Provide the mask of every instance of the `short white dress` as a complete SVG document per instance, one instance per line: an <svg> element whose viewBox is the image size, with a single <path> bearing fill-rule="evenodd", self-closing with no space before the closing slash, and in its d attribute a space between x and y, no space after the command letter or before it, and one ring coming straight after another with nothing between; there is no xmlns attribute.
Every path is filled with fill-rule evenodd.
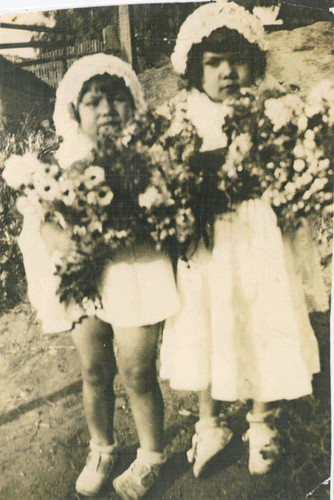
<svg viewBox="0 0 334 500"><path fill-rule="evenodd" d="M125 327L135 327L158 323L175 314L180 304L176 287L173 268L170 260L166 254L156 252L149 244L141 244L119 255L116 260L106 265L99 288L103 309L91 312L104 321L116 326ZM28 286L28 297L37 312L37 316L41 320L43 329L47 333L55 333L71 329L74 322L82 316L83 312L81 307L75 304L66 305L60 302L56 293L59 283L59 278L54 274L56 255L50 256L47 251L46 246L41 236L40 229L43 218L30 203L25 203L19 208L24 217L23 228L18 241L23 257ZM60 149L57 160L61 163L63 157L69 158L67 152Z"/></svg>
<svg viewBox="0 0 334 500"><path fill-rule="evenodd" d="M211 252L201 243L189 262L179 260L177 268L177 284L181 302L181 307L178 313L166 322L161 351L161 378L169 379L171 387L180 390L201 391L211 386L213 398L226 401L241 399L252 399L265 402L283 399L294 399L312 393L311 376L320 370L318 346L308 315L309 310L328 311L328 296L321 275L320 260L306 220L297 231L282 234L272 208L262 199L241 202L233 212L216 217L214 228L214 244ZM203 150L216 149L219 145L222 117L219 107L224 105L211 102L205 95L191 90L188 105L188 114L204 139ZM205 123L210 123L212 128L206 128Z"/></svg>

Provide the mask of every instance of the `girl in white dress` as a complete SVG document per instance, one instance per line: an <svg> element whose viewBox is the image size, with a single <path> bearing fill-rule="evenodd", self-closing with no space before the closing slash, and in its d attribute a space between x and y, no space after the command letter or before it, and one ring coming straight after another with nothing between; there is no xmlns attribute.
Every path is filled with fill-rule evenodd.
<svg viewBox="0 0 334 500"><path fill-rule="evenodd" d="M225 420L218 420L218 401L253 400L252 410L248 413L249 469L251 474L263 474L271 469L279 453L277 442L277 430L269 423L278 413L278 400L298 398L312 393L312 375L320 370L317 342L307 314L311 310L328 310L328 299L322 279L319 258L312 240L308 223L304 221L298 230L282 234L272 207L263 199L251 199L237 204L232 212L216 216L214 224L213 250L207 249L202 240L187 262L179 260L177 270L177 284L181 301L181 310L166 323L161 353L161 376L170 380L171 388L198 391L200 419L197 423L192 448L188 453L189 462L194 462L194 475L199 476L208 461L228 444L233 435ZM221 132L227 107L224 103L243 87L265 87L266 46L263 26L258 18L233 2L220 0L200 7L189 16L180 29L172 59L175 70L186 79L188 86L186 101L187 117L194 124L203 140L202 152L226 147L226 136Z"/></svg>
<svg viewBox="0 0 334 500"><path fill-rule="evenodd" d="M144 242L117 254L117 259L106 265L99 291L103 307L77 324L71 332L78 351L82 369L84 406L91 439L88 460L76 483L77 493L94 497L105 485L109 477L116 472L117 450L113 432L113 416L115 399L113 384L116 367L113 349L113 340L116 347L118 369L129 396L140 444L135 462L121 475L114 480L114 487L123 499L140 499L153 484L165 459L163 452L163 403L156 373L156 354L159 324L177 311L179 304L172 266L167 256L157 252L149 242ZM98 135L105 131L117 136L131 123L136 113L143 113L146 108L138 79L128 64L111 55L97 54L82 58L71 66L58 87L54 117L57 133L63 137L63 142L56 154L60 167L66 170L76 161L84 158L96 146ZM28 281L28 293L46 332L57 332L70 329L83 312L79 306L61 304L56 293L59 282L54 273L54 257L56 252L66 253L71 247L70 228L66 231L52 224L44 222L42 214L36 212L29 203L20 201L19 206L24 216L24 227L19 239Z"/></svg>

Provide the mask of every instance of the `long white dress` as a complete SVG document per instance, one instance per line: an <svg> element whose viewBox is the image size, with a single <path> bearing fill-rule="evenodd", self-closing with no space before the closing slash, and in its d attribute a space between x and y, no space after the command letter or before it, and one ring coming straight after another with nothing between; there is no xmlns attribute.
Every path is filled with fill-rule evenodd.
<svg viewBox="0 0 334 500"><path fill-rule="evenodd" d="M189 262L179 261L177 268L177 284L182 306L177 314L166 322L161 351L161 378L169 379L171 387L180 390L200 391L211 385L213 398L220 400L254 399L262 402L296 398L312 393L311 376L320 370L318 347L308 316L308 310L328 310L328 298L321 275L320 261L306 220L298 231L282 235L272 208L262 199L241 202L233 212L216 217L214 228L214 243L212 251L207 250L202 242ZM188 99L188 115L203 138L203 150L217 149L224 139L220 137L225 105L211 102L203 93L191 90Z"/></svg>
<svg viewBox="0 0 334 500"><path fill-rule="evenodd" d="M175 314L179 307L179 301L172 264L167 256L154 250L148 245L142 244L118 256L117 261L107 263L102 278L99 288L102 301L103 309L90 313L111 324L123 327L134 327L157 323ZM56 254L50 256L47 251L46 246L41 236L40 229L43 218L30 203L23 203L19 208L24 217L23 228L18 241L23 257L28 285L28 297L37 312L37 316L41 320L43 329L47 333L54 333L68 330L72 328L73 322L82 316L83 312L82 308L74 304L67 306L59 301L59 297L56 292L59 284L59 278L54 275L55 269ZM85 157L90 148L87 143L77 144L77 149L66 140L56 154L61 168L66 168L73 162Z"/></svg>

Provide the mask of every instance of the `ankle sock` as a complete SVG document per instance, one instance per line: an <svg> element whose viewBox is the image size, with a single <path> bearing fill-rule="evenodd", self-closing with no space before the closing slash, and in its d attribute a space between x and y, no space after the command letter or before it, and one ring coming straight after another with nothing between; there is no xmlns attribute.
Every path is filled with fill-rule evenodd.
<svg viewBox="0 0 334 500"><path fill-rule="evenodd" d="M220 419L219 417L205 417L207 418L200 419L195 425L195 429L198 434L202 431L206 431L205 430L219 427Z"/></svg>
<svg viewBox="0 0 334 500"><path fill-rule="evenodd" d="M166 461L166 457L164 453L147 450L141 449L143 448L138 448L137 453L137 457L138 461L144 464L151 465L158 465L162 464Z"/></svg>
<svg viewBox="0 0 334 500"><path fill-rule="evenodd" d="M90 449L99 453L110 454L114 453L117 448L117 444L115 443L114 443L110 445L100 445L96 444L92 439L90 442Z"/></svg>

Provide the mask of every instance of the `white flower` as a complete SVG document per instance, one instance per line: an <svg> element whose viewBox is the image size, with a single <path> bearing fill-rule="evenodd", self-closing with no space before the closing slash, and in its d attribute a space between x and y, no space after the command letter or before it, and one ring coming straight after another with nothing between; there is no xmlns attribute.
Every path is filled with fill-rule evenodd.
<svg viewBox="0 0 334 500"><path fill-rule="evenodd" d="M311 105L320 105L323 101L327 101L330 105L334 105L334 89L333 84L330 80L324 79L317 83L312 89L307 97L307 102Z"/></svg>
<svg viewBox="0 0 334 500"><path fill-rule="evenodd" d="M293 112L291 108L285 105L283 98L276 99L270 98L265 101L265 114L270 120L274 126L273 128L274 132L280 130L284 126L291 121Z"/></svg>
<svg viewBox="0 0 334 500"><path fill-rule="evenodd" d="M90 191L87 195L87 203L90 205L96 205L97 203L97 193L94 191Z"/></svg>
<svg viewBox="0 0 334 500"><path fill-rule="evenodd" d="M322 190L327 183L329 181L325 178L317 178L313 183L310 189L311 189L312 193L314 193Z"/></svg>
<svg viewBox="0 0 334 500"><path fill-rule="evenodd" d="M168 119L169 120L171 120L172 116L170 108L167 103L164 103L156 108L155 111L159 116L162 116Z"/></svg>
<svg viewBox="0 0 334 500"><path fill-rule="evenodd" d="M226 163L232 161L237 162L241 162L245 157L252 147L252 143L250 135L248 133L244 133L237 136L233 141L229 147L228 153L228 157Z"/></svg>
<svg viewBox="0 0 334 500"><path fill-rule="evenodd" d="M309 200L310 196L311 198L312 192L310 190L306 190L308 191L304 192L303 196L302 196L304 200L307 200L305 201Z"/></svg>
<svg viewBox="0 0 334 500"><path fill-rule="evenodd" d="M307 129L305 133L305 139L312 141L314 140L315 136L315 134L313 130L309 129Z"/></svg>
<svg viewBox="0 0 334 500"><path fill-rule="evenodd" d="M305 163L304 160L300 159L294 160L293 167L296 172L301 172L303 171L305 167Z"/></svg>
<svg viewBox="0 0 334 500"><path fill-rule="evenodd" d="M102 186L97 192L97 201L98 205L102 206L106 206L110 204L113 199L114 195L110 188L107 186Z"/></svg>
<svg viewBox="0 0 334 500"><path fill-rule="evenodd" d="M326 170L330 165L330 160L327 158L320 160L318 166L319 170Z"/></svg>
<svg viewBox="0 0 334 500"><path fill-rule="evenodd" d="M116 234L117 238L122 239L127 238L128 236L128 231L124 230L120 230L122 231L116 231Z"/></svg>
<svg viewBox="0 0 334 500"><path fill-rule="evenodd" d="M45 164L43 170L43 171L45 175L54 177L58 174L59 170L59 166L55 164Z"/></svg>
<svg viewBox="0 0 334 500"><path fill-rule="evenodd" d="M87 298L89 297L84 297L82 301L82 306L88 316L94 316L96 312L96 310L100 309L100 307L98 301L92 301L94 300Z"/></svg>
<svg viewBox="0 0 334 500"><path fill-rule="evenodd" d="M84 172L82 180L87 188L88 189L92 189L96 186L104 182L105 180L105 172L103 168L98 166L89 166Z"/></svg>
<svg viewBox="0 0 334 500"><path fill-rule="evenodd" d="M31 214L38 215L41 221L42 220L44 219L44 212L40 203L40 201L37 195L35 193L35 196L21 196L17 199L16 203L16 207L19 212L23 215L26 216L27 214Z"/></svg>
<svg viewBox="0 0 334 500"><path fill-rule="evenodd" d="M299 115L304 112L304 104L301 98L296 94L288 94L282 97L282 98L286 107L289 107L295 114Z"/></svg>
<svg viewBox="0 0 334 500"><path fill-rule="evenodd" d="M72 183L69 179L64 179L64 177L60 177L58 181L60 190L61 192L61 198L65 205L70 206L74 203L76 196L74 189L73 181Z"/></svg>
<svg viewBox="0 0 334 500"><path fill-rule="evenodd" d="M305 150L302 144L300 143L299 143L294 147L293 152L294 156L298 158L300 158L304 157L305 153Z"/></svg>
<svg viewBox="0 0 334 500"><path fill-rule="evenodd" d="M60 189L59 184L56 180L52 179L53 178L49 179L45 178L47 179L42 179L35 183L35 185L36 191L42 200L49 201L53 201L57 199L61 199L62 195Z"/></svg>
<svg viewBox="0 0 334 500"><path fill-rule="evenodd" d="M298 120L298 129L299 131L303 131L307 129L308 124L308 120L306 116L304 115L302 115Z"/></svg>
<svg viewBox="0 0 334 500"><path fill-rule="evenodd" d="M33 173L43 168L43 164L37 159L36 155L27 152L24 156L13 155L6 161L4 171L3 169L2 176L3 178L9 186L15 189L19 189L21 185L28 185L32 181L32 177Z"/></svg>
<svg viewBox="0 0 334 500"><path fill-rule="evenodd" d="M76 196L75 192L71 190L66 190L68 191L62 192L62 196L61 198L65 205L70 206L72 206L73 205L76 198Z"/></svg>
<svg viewBox="0 0 334 500"><path fill-rule="evenodd" d="M321 108L320 105L315 104L313 105L309 105L305 106L305 115L309 118L311 118L317 114L321 112Z"/></svg>
<svg viewBox="0 0 334 500"><path fill-rule="evenodd" d="M314 151L316 148L316 144L314 140L309 139L305 139L304 141L304 145L308 153L311 151Z"/></svg>
<svg viewBox="0 0 334 500"><path fill-rule="evenodd" d="M172 122L171 125L168 130L167 133L168 136L173 137L179 136L183 130L184 126L182 115L180 113L176 113L175 118Z"/></svg>
<svg viewBox="0 0 334 500"><path fill-rule="evenodd" d="M95 220L89 224L89 229L91 232L95 232L96 231L102 234L103 232L103 225L101 221L99 220Z"/></svg>
<svg viewBox="0 0 334 500"><path fill-rule="evenodd" d="M159 205L161 196L157 189L153 186L150 186L144 193L140 194L138 198L139 206L147 209L151 209L153 205Z"/></svg>

